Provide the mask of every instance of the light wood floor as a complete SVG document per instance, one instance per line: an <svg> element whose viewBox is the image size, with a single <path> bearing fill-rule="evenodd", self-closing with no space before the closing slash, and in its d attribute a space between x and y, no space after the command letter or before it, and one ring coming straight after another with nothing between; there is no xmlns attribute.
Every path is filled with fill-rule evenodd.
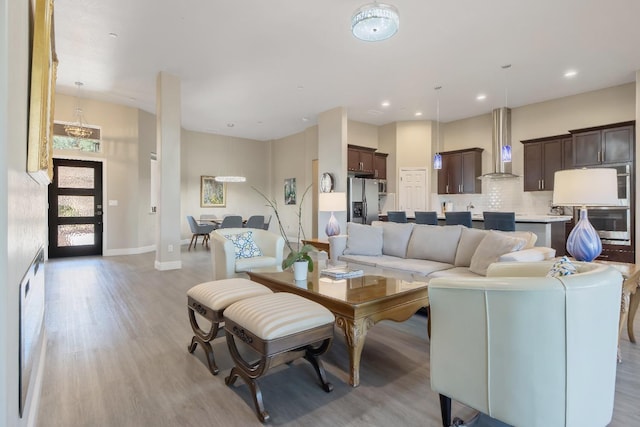
<svg viewBox="0 0 640 427"><path fill-rule="evenodd" d="M223 336L213 344L221 374L215 377L208 372L200 347L191 355L186 350L192 335L187 316L186 291L195 284L211 279L209 252L199 246L194 250L182 253L182 270L159 272L153 268L154 254L97 258L93 257L49 261L46 265L46 320L48 344L38 423L40 427L103 426L259 426L246 385L239 380L233 389L224 385L224 379L232 365ZM334 386L333 393L322 392L310 365L302 360L273 369L260 382L266 407L275 426L440 426L438 397L429 387L429 344L426 332L426 318L418 315L404 323L382 322L369 331L362 358L361 385L354 389L346 384L348 364L343 338L337 329L333 346L323 358L329 380ZM640 426L640 345L631 344L626 336L622 343L623 362L618 368L613 426ZM454 415L469 416L469 409L454 404ZM640 315L634 327L640 332Z"/></svg>

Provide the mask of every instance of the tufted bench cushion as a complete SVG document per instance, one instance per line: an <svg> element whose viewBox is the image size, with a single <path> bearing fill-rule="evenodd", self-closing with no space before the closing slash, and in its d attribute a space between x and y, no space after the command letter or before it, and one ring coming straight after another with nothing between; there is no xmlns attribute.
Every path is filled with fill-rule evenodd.
<svg viewBox="0 0 640 427"><path fill-rule="evenodd" d="M263 340L271 340L311 329L320 326L333 323L335 319L333 314L326 308L319 304L294 294L283 292L269 295L244 299L231 305L225 313L225 318L241 325Z"/></svg>

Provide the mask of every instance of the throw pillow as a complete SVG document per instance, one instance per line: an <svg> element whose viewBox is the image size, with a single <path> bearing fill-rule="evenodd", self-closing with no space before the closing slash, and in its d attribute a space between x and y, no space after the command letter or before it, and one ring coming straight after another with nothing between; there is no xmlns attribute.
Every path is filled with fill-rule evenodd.
<svg viewBox="0 0 640 427"><path fill-rule="evenodd" d="M550 270L547 275L547 277L552 277L556 278L564 276L568 276L577 273L577 269L575 265L565 256L556 261L552 266Z"/></svg>
<svg viewBox="0 0 640 427"><path fill-rule="evenodd" d="M510 236L491 230L482 240L478 246L470 262L469 270L477 274L486 275L487 269L489 265L497 261L501 255L511 252L517 251L523 248L527 242L525 239Z"/></svg>
<svg viewBox="0 0 640 427"><path fill-rule="evenodd" d="M528 231L501 231L495 230L498 232L511 236L525 239L527 242L523 249L528 249L534 247L538 237L535 233Z"/></svg>
<svg viewBox="0 0 640 427"><path fill-rule="evenodd" d="M414 226L409 242L407 252L407 258L416 259L421 259L453 264L455 258L459 240L463 226L459 225L438 226L434 225L417 225Z"/></svg>
<svg viewBox="0 0 640 427"><path fill-rule="evenodd" d="M382 254L404 258L406 257L408 243L415 223L402 223L382 222L380 227L383 231L383 239Z"/></svg>
<svg viewBox="0 0 640 427"><path fill-rule="evenodd" d="M262 256L262 253L260 249L256 244L253 239L253 231L247 231L242 233L232 234L223 234L223 236L232 242L234 246L235 250L235 259L250 258L255 257Z"/></svg>
<svg viewBox="0 0 640 427"><path fill-rule="evenodd" d="M478 229L463 227L456 253L454 265L457 267L468 267L477 248L480 243L488 233L488 231Z"/></svg>
<svg viewBox="0 0 640 427"><path fill-rule="evenodd" d="M350 255L357 255L378 256L382 255L383 237L383 230L378 227L374 227L367 225L349 222L347 225L347 238L346 247L343 253Z"/></svg>

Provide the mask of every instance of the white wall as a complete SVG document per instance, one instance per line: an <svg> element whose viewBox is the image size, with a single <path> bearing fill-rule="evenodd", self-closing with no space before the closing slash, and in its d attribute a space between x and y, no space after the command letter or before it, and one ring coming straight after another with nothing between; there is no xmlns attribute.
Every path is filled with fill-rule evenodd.
<svg viewBox="0 0 640 427"><path fill-rule="evenodd" d="M347 120L347 142L348 144L378 149L379 140L378 133L378 126L351 120Z"/></svg>
<svg viewBox="0 0 640 427"><path fill-rule="evenodd" d="M34 421L33 397L39 395L39 383L33 382L41 377L42 373L36 370L32 376L31 392L27 403L24 417L20 420L18 412L18 386L19 312L18 306L20 281L40 246L46 244L46 218L47 188L39 185L26 173L27 139L28 75L29 51L29 9L31 2L16 0L0 0L0 48L0 276L0 425L22 427Z"/></svg>

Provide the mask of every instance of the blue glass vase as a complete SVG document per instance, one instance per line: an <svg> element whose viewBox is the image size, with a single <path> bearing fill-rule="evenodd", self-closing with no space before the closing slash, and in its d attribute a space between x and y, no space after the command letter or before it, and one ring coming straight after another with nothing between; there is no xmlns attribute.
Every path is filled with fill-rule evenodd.
<svg viewBox="0 0 640 427"><path fill-rule="evenodd" d="M590 262L600 255L602 251L602 244L598 233L588 220L586 209L582 208L580 211L580 219L571 232L568 237L566 246L568 251L576 260Z"/></svg>

